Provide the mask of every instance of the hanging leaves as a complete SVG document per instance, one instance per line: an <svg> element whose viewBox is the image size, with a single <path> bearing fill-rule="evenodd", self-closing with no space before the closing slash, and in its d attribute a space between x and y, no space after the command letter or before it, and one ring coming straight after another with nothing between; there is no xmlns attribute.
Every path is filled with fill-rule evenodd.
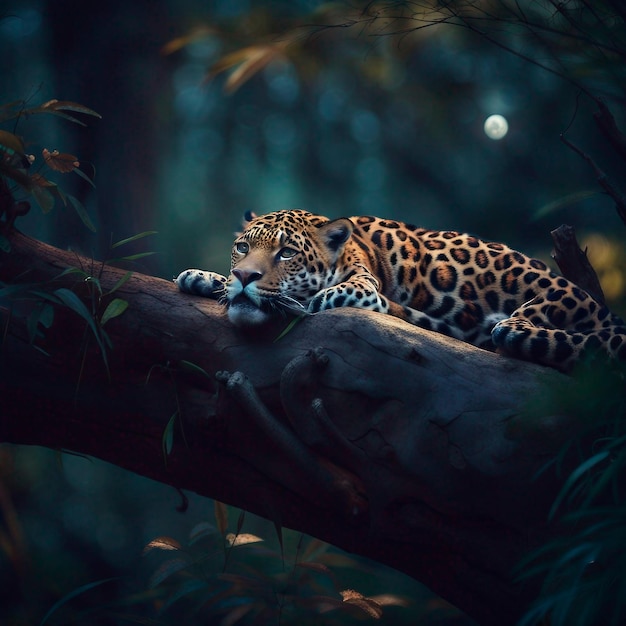
<svg viewBox="0 0 626 626"><path fill-rule="evenodd" d="M79 217L88 228L95 232L95 227L82 204L78 199L68 194L64 194L58 186L38 172L31 175L28 171L35 159L33 155L25 155L25 144L20 136L5 130L0 130L0 175L15 182L25 191L31 194L44 213L49 212L54 206L57 199L61 200L65 206L71 205ZM75 123L86 125L72 113L79 113L93 117L102 118L97 112L79 103L63 100L53 99L33 107L27 107L26 101L20 100L0 105L0 122L27 117L31 115L45 113L57 115ZM44 148L41 152L44 164L53 172L63 174L74 172L94 187L92 179L79 169L81 164L78 158L72 154Z"/></svg>

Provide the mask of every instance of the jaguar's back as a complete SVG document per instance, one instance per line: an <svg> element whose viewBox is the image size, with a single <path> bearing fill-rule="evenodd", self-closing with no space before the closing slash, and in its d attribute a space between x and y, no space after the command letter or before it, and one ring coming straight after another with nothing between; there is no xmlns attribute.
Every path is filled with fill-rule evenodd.
<svg viewBox="0 0 626 626"><path fill-rule="evenodd" d="M616 358L626 358L626 329L622 321L580 288L551 271L543 262L530 258L499 243L491 243L455 231L432 231L395 221L366 216L332 220L300 210L286 210L252 218L234 243L230 278L189 269L176 279L181 290L216 297L225 293L231 319L240 326L262 323L279 312L312 313L331 308L351 306L392 314L420 327L431 329L483 347L566 370L589 348L601 348Z"/></svg>

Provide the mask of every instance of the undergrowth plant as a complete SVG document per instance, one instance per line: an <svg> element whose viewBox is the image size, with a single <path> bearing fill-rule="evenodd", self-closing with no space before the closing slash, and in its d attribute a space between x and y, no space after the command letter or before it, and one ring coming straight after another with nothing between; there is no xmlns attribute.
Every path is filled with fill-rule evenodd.
<svg viewBox="0 0 626 626"><path fill-rule="evenodd" d="M294 533L287 538L280 526L274 525L278 546L274 549L261 536L243 531L245 511L239 513L234 530L229 529L227 506L215 502L215 523L203 522L193 528L184 544L171 537L157 537L144 548L144 555L155 550L165 554L150 578L150 588L159 591L158 617L175 616L186 623L259 624L342 624L382 617L387 606L407 607L409 603L407 599L394 594L383 594L369 597L356 590L343 588L337 575L339 569L363 570L363 563L335 550L321 540Z"/></svg>
<svg viewBox="0 0 626 626"><path fill-rule="evenodd" d="M561 413L579 419L582 432L564 448L555 462L557 473L573 466L563 477L563 486L552 506L550 520L555 530L555 538L526 560L520 567L523 579L537 577L543 581L541 594L518 626L534 626L548 624L552 626L620 626L626 623L626 367L623 363L590 361L581 365L575 373L575 384L551 387L545 399L550 414L557 415Z"/></svg>
<svg viewBox="0 0 626 626"><path fill-rule="evenodd" d="M15 218L26 213L30 207L29 199L33 199L45 213L49 212L58 200L65 206L72 206L82 221L90 230L95 231L95 227L85 208L77 198L62 190L60 186L50 178L50 174L60 174L75 173L93 186L93 181L81 168L81 163L75 155L54 149L42 148L40 160L31 153L27 153L27 148L34 144L30 141L26 141L18 132L21 122L34 115L48 114L53 115L80 125L86 125L74 114L78 113L100 119L100 114L85 106L74 102L53 99L35 106L29 106L26 101L20 100L0 105L0 126L10 126L10 131L0 127L0 218L5 217L6 222L13 223ZM0 235L0 248L8 251L9 247L8 240Z"/></svg>

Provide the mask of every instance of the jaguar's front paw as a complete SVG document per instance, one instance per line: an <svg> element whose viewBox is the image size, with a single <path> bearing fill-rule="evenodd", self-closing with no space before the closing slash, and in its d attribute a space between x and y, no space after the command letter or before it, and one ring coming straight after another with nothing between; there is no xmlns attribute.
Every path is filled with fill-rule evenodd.
<svg viewBox="0 0 626 626"><path fill-rule="evenodd" d="M214 272L195 269L187 269L179 274L174 281L180 290L182 292L215 299L220 298L224 293L227 278Z"/></svg>

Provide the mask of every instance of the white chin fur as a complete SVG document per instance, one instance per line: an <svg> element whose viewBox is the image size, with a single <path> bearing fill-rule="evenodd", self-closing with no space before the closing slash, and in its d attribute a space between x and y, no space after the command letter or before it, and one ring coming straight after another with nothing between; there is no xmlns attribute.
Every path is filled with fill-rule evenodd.
<svg viewBox="0 0 626 626"><path fill-rule="evenodd" d="M270 315L251 305L234 303L228 307L228 316L230 321L235 325L239 327L254 326L260 325L266 323L270 320Z"/></svg>

